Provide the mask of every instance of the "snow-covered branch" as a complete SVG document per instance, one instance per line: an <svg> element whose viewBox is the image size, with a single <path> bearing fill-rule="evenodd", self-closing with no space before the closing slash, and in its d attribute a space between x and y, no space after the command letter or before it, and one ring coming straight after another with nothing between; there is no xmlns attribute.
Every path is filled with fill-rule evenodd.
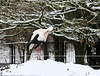
<svg viewBox="0 0 100 76"><path fill-rule="evenodd" d="M40 28L46 28L50 26L53 26L54 28L52 35L57 36L63 37L69 40L78 41L80 40L80 36L83 40L86 37L93 37L95 36L100 37L100 28L98 26L99 22L99 21L96 22L96 18L99 17L99 13L94 11L95 10L91 10L91 8L96 7L96 4L100 5L98 4L100 3L92 4L94 3L85 2L85 0L82 6L82 3L79 1L52 1L47 0L43 1L39 1L27 2L16 3L18 4L11 3L16 6L12 8L10 7L13 7L9 5L10 8L6 7L8 6L3 6L10 11L6 12L2 9L1 10L2 16L0 18L0 24L1 24L0 28L0 32L1 36L0 39L3 39L19 35L20 34L24 32L20 31L17 31L20 28L26 31L26 29L29 33L30 29L34 29L33 30ZM11 31L13 30L16 29L15 31L16 31L15 33L10 33L9 34L6 32ZM98 23L97 25L95 25L90 22ZM24 9L24 5L26 6ZM17 7L19 8L14 8ZM93 7L90 7L91 6ZM15 11L17 12L14 12ZM97 26L97 29L96 27Z"/></svg>
<svg viewBox="0 0 100 76"><path fill-rule="evenodd" d="M100 2L99 1L97 2L89 2L87 1L86 3L87 7L95 11L96 10L100 10Z"/></svg>
<svg viewBox="0 0 100 76"><path fill-rule="evenodd" d="M14 29L18 26L11 26L13 27L3 28L5 29L0 29L0 33L2 31L12 30L10 29Z"/></svg>
<svg viewBox="0 0 100 76"><path fill-rule="evenodd" d="M16 36L24 31L23 29L22 31L21 31L17 33L15 33L11 35L2 35L0 36L0 40L4 39L5 38Z"/></svg>

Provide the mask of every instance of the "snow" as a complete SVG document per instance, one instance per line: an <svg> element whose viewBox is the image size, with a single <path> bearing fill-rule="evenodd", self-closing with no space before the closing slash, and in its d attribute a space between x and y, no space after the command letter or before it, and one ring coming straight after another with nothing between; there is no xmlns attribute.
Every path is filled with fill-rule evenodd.
<svg viewBox="0 0 100 76"><path fill-rule="evenodd" d="M100 10L100 6L91 6L92 4L96 4L97 2L92 3L94 2L88 2L87 0L86 4L88 8L89 7L94 10Z"/></svg>
<svg viewBox="0 0 100 76"><path fill-rule="evenodd" d="M87 7L91 7L89 6L93 3L87 2L86 2Z"/></svg>
<svg viewBox="0 0 100 76"><path fill-rule="evenodd" d="M100 74L100 70L95 70L89 67L89 66L77 64L70 63L66 63L58 62L51 60L47 59L49 60L30 60L22 64L16 65L18 64L14 64L10 65L10 69L3 70L2 72L2 76L11 75L26 76L99 76Z"/></svg>
<svg viewBox="0 0 100 76"><path fill-rule="evenodd" d="M98 9L99 11L100 9L99 5L98 7L91 7L91 9L96 10Z"/></svg>

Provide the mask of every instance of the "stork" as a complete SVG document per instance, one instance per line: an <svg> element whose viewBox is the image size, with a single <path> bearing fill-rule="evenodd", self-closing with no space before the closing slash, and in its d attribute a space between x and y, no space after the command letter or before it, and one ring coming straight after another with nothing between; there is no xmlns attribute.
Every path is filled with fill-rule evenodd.
<svg viewBox="0 0 100 76"><path fill-rule="evenodd" d="M42 44L44 42L46 42L48 35L49 32L53 30L53 27L50 27L46 29L40 29L36 30L33 32L32 33L27 44L27 48L28 52L27 51L28 55L28 59L30 56L33 48L37 49L36 50L37 56L37 60L41 60L38 46Z"/></svg>

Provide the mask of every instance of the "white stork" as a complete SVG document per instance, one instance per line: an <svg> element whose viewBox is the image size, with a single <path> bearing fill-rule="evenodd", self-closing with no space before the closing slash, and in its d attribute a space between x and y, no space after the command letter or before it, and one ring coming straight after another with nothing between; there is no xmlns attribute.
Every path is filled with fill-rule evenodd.
<svg viewBox="0 0 100 76"><path fill-rule="evenodd" d="M44 41L45 43L48 36L48 33L53 30L53 27L49 27L48 29L40 29L36 30L33 32L32 33L30 37L27 45L27 49L29 53L28 54L30 58L31 53L33 48L35 48L37 53L37 60L41 60L38 46L42 44Z"/></svg>

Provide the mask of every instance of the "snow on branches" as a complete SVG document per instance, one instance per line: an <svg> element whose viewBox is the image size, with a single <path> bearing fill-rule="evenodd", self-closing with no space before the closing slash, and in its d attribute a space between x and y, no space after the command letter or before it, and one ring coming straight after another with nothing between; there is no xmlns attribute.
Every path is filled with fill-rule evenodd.
<svg viewBox="0 0 100 76"><path fill-rule="evenodd" d="M23 2L25 1L15 2L7 2L5 6L0 5L2 7L0 15L0 33L1 35L0 39L3 40L3 39L19 35L20 34L24 32L22 31L28 31L28 33L30 29L45 28L50 27L48 26L53 26L54 28L52 35L57 36L63 37L69 40L77 41L81 41L79 40L82 39L90 38L91 41L94 41L95 37L99 37L100 39L100 32L99 21L96 22L96 18L99 17L98 13L100 12L96 11L96 12L88 8L91 5L84 1L85 2L75 1L65 1L61 0L54 1L46 0L36 1L34 0L30 2L29 1ZM14 31L9 33L5 33L8 31L12 31L12 30ZM14 30L15 29L17 30Z"/></svg>

